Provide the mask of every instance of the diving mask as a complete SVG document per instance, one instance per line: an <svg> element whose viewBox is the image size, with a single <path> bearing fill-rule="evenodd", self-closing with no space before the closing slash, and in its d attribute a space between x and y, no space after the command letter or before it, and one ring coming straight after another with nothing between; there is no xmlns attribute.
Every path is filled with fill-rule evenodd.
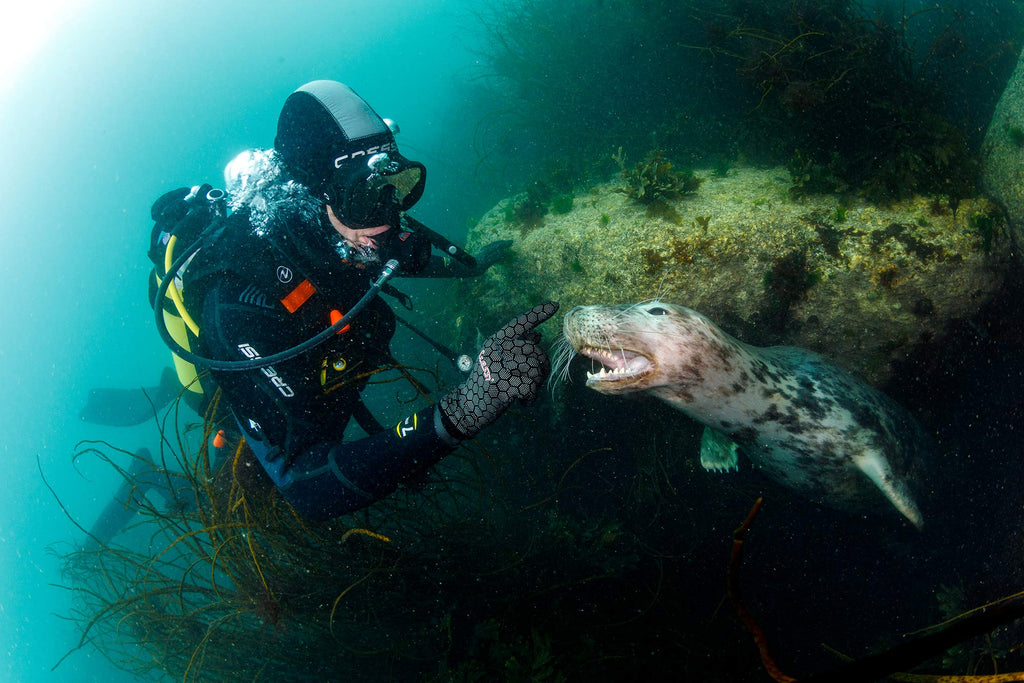
<svg viewBox="0 0 1024 683"><path fill-rule="evenodd" d="M400 211L408 211L419 199L424 191L426 171L422 164L409 161L396 152L386 152L372 155L363 163L357 162L338 169L327 191L327 200L340 220L346 225L356 229L362 229L384 225L397 226Z"/></svg>

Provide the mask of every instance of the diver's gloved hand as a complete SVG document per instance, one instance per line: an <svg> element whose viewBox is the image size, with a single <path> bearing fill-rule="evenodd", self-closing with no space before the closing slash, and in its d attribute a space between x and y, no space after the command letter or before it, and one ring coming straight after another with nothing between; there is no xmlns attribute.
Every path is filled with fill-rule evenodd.
<svg viewBox="0 0 1024 683"><path fill-rule="evenodd" d="M209 194L213 187L207 183L193 188L182 187L166 193L156 200L150 209L154 224L151 234L151 242L148 256L162 274L168 234L176 236L180 244L188 245L193 243L211 224L213 214Z"/></svg>
<svg viewBox="0 0 1024 683"><path fill-rule="evenodd" d="M165 193L155 201L151 208L151 217L154 222L161 223L172 226L184 217L189 207L184 199L189 195L191 188L183 187Z"/></svg>
<svg viewBox="0 0 1024 683"><path fill-rule="evenodd" d="M431 255L431 245L428 239L418 233L389 229L380 236L377 240L379 256L382 262L392 259L398 260L401 274L405 276L410 276L420 273L430 261Z"/></svg>
<svg viewBox="0 0 1024 683"><path fill-rule="evenodd" d="M472 438L486 426L492 423L516 400L526 403L535 401L550 372L550 360L540 344L540 333L534 329L558 310L558 303L548 302L537 306L513 320L484 343L470 377L441 400L439 406L442 424L452 437L459 439Z"/></svg>
<svg viewBox="0 0 1024 683"><path fill-rule="evenodd" d="M476 263L476 267L472 269L471 275L480 275L497 262L504 258L512 244L512 240L497 240L482 247L474 256Z"/></svg>

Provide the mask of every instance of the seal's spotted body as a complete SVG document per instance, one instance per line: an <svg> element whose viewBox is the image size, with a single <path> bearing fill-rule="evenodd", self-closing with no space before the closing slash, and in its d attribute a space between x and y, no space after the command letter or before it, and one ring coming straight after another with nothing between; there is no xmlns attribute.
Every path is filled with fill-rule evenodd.
<svg viewBox="0 0 1024 683"><path fill-rule="evenodd" d="M606 394L648 392L736 442L753 463L772 478L823 503L844 508L861 508L872 503L870 480L917 527L923 522L907 485L910 471L918 462L927 439L913 418L898 404L816 353L791 347L758 348L737 341L692 309L656 301L632 306L578 306L565 316L563 333L576 352L602 362L601 372L588 374L587 385ZM735 457L735 449L715 448L701 458L708 469L731 469L736 463L713 461L720 457Z"/></svg>

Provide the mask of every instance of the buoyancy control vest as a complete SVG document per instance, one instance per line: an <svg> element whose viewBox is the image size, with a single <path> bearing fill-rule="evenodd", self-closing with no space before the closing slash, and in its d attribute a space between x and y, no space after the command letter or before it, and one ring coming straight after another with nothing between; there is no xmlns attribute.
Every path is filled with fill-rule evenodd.
<svg viewBox="0 0 1024 683"><path fill-rule="evenodd" d="M188 259L176 270L174 282L165 283L162 305L163 325L180 349L173 357L181 384L199 395L210 390L208 375L186 358L199 346L200 330L191 313L201 311L206 293L218 277L235 276L251 285L251 296L265 306L296 316L295 323L301 328L327 328L368 306L377 312L360 326L366 328L360 346L374 353L373 363L389 355L388 345L394 330L394 316L389 307L374 296L395 268L388 263L375 283L373 271L340 258L307 234L297 237L294 231L320 231L327 236L330 225L289 224L287 219L256 236L249 226L248 211L243 209L226 216L222 192L206 185L194 188L182 188L163 195L153 206L154 225L149 255L155 266L150 288L152 305L173 262L182 256ZM335 331L342 334L350 327L344 324Z"/></svg>

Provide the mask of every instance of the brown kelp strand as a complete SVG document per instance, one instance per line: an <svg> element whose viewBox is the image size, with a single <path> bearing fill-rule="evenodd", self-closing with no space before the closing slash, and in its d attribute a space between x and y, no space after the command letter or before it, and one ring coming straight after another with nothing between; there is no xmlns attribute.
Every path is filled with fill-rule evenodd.
<svg viewBox="0 0 1024 683"><path fill-rule="evenodd" d="M321 524L306 523L282 499L242 441L230 438L219 451L210 444L223 426L215 397L201 425L184 423L176 405L159 417L158 447L149 458L105 442L83 442L75 459L99 458L132 484L121 504L135 511L133 522L113 540L65 556L65 580L74 597L73 619L81 628L80 648L96 649L116 665L144 677L164 673L183 680L265 679L287 680L343 677L347 680L377 680L384 670L399 678L437 675L457 650L465 659L479 622L502 624L521 599L539 599L611 577L636 560L632 552L620 558L601 524L587 532L588 553L573 553L556 572L542 565L579 533L570 519L556 514L554 500L526 509L511 493L522 489L518 471L503 472L506 454L487 453L481 444L469 442L427 478L358 513ZM422 397L434 379L424 371L402 369L403 393ZM542 490L558 491L553 482L543 482ZM416 373L427 380L408 381Z"/></svg>

